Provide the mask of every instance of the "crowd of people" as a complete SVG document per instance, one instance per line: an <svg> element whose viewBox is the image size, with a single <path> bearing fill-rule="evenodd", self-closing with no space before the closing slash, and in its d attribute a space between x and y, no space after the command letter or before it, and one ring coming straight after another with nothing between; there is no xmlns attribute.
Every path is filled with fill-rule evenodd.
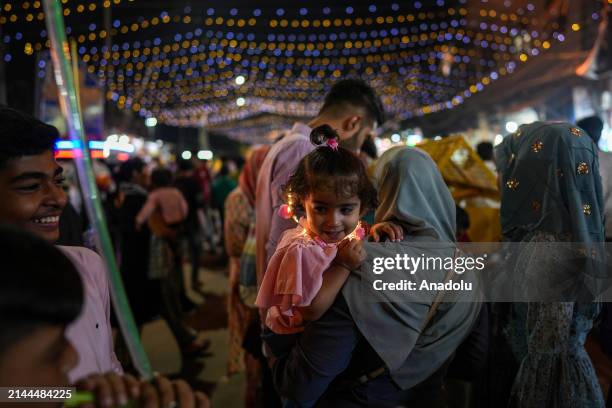
<svg viewBox="0 0 612 408"><path fill-rule="evenodd" d="M361 80L348 79L337 82L328 93L317 116L308 123L297 123L271 146L254 146L247 154L237 180L225 164L213 177L206 165L180 160L172 169L131 158L113 172L116 188L106 196L105 208L129 302L139 327L157 315L167 322L185 360L208 350L211 343L185 324L184 314L194 306L186 296L186 287L202 290L198 272L202 263L203 235L211 247L222 244L228 257L228 375L245 372L245 407L331 407L599 407L612 406L612 392L602 389L585 346L586 337L597 328L600 347L612 358L612 316L606 304L587 302L483 303L474 293L458 302L445 301L438 291L428 291L413 299L409 293L400 301L384 294L374 302L364 299L363 283L371 279L367 266L373 258L408 254L416 256L423 245L436 245L444 256L454 257L457 242L465 241L469 220L464 210L458 207L434 160L419 148L393 147L378 158L371 135L385 120L384 108L374 90ZM140 399L145 406L208 406L208 398L181 380L171 381L159 375L151 382L137 380L128 358L121 357L122 339L113 343L109 282L103 261L83 236L88 226L80 226L78 204L71 205L64 191L64 173L53 152L58 130L14 109L0 107L0 233L6 266L0 276L0 381L0 386L55 386L71 384L94 393L100 406L123 405L129 399ZM516 278L526 280L537 268L554 274L555 253L532 254L533 247L544 242L601 243L606 241L606 210L611 193L599 173L612 161L596 148L599 125L590 120L579 125L537 122L521 126L492 152L492 146L478 147L482 158L494 160L499 179L502 240L524 244L517 257L529 260L526 268L515 268ZM220 239L211 238L212 214L218 214ZM443 269L431 273L428 279L443 283L449 278ZM185 282L182 265L190 264L190 282Z"/></svg>

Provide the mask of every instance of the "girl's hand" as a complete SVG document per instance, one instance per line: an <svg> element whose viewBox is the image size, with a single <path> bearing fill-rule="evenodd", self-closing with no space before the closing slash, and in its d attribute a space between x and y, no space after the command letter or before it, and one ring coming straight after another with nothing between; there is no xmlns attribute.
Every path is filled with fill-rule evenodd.
<svg viewBox="0 0 612 408"><path fill-rule="evenodd" d="M334 264L344 267L350 271L358 269L366 258L366 254L361 240L343 240L338 246L338 251L334 260Z"/></svg>
<svg viewBox="0 0 612 408"><path fill-rule="evenodd" d="M375 242L380 242L380 238L386 235L390 241L395 242L403 240L403 231L402 227L392 222L383 222L373 225L370 229L370 234Z"/></svg>

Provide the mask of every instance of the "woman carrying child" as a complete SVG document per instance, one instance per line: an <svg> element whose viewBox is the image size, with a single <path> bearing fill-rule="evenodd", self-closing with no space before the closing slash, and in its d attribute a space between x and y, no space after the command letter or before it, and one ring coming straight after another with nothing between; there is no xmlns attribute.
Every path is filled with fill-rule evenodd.
<svg viewBox="0 0 612 408"><path fill-rule="evenodd" d="M332 128L325 125L314 129L311 134L311 141L319 147L302 159L284 190L287 204L280 209L283 217L294 217L297 210L302 210L306 215L299 220L298 226L284 233L267 267L256 302L259 307L267 309L266 328L277 334L294 334L302 332L305 322L319 319L332 304L351 271L360 267L366 256L361 240L365 235L365 230L360 224L360 218L377 204L376 191L369 180L364 166L359 157L338 145L338 136ZM274 355L281 355L294 339L283 335L273 342L268 341ZM402 239L400 228L389 223L373 226L373 231L388 231L393 238Z"/></svg>

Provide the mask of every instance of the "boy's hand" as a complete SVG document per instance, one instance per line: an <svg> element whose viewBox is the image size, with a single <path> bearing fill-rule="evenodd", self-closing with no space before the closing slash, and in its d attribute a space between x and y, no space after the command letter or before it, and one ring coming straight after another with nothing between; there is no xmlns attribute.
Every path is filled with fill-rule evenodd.
<svg viewBox="0 0 612 408"><path fill-rule="evenodd" d="M92 374L81 380L76 383L77 390L90 391L94 396L95 400L95 404L86 404L81 407L94 407L92 406L105 407L122 406L127 404L130 399L137 400L141 397L141 383L137 379L130 375L121 375L114 373L108 373L106 374Z"/></svg>
<svg viewBox="0 0 612 408"><path fill-rule="evenodd" d="M343 240L338 246L338 251L334 260L334 264L342 266L351 271L359 268L365 259L367 257L361 240Z"/></svg>
<svg viewBox="0 0 612 408"><path fill-rule="evenodd" d="M103 375L93 374L80 381L76 385L77 389L92 392L95 397L95 404L87 404L82 407L110 407L126 405L130 399L139 402L140 407L153 408L181 407L188 408L210 408L210 402L204 393L192 391L191 387L183 380L172 381L162 376L157 376L151 383L139 381L130 375L119 375L115 373L108 373Z"/></svg>
<svg viewBox="0 0 612 408"><path fill-rule="evenodd" d="M157 376L151 383L143 383L141 394L140 407L151 408L210 408L210 402L206 395L201 392L194 392L189 385L185 381L180 379L172 381L165 377L161 376Z"/></svg>
<svg viewBox="0 0 612 408"><path fill-rule="evenodd" d="M384 222L373 225L370 230L370 234L375 242L379 242L381 237L386 235L390 241L395 242L403 240L403 231L402 227L392 222Z"/></svg>

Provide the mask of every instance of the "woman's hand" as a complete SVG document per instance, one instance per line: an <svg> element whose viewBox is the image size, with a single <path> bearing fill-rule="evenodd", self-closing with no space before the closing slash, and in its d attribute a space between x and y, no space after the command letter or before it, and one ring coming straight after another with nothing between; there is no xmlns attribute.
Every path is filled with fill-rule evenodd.
<svg viewBox="0 0 612 408"><path fill-rule="evenodd" d="M392 222L383 222L373 225L370 229L370 235L375 242L380 242L381 236L387 236L390 241L395 242L403 240L403 231L402 227Z"/></svg>
<svg viewBox="0 0 612 408"><path fill-rule="evenodd" d="M355 240L343 240L338 246L338 251L334 260L333 264L341 266L351 271L359 268L366 258L366 254L361 240L353 239Z"/></svg>

